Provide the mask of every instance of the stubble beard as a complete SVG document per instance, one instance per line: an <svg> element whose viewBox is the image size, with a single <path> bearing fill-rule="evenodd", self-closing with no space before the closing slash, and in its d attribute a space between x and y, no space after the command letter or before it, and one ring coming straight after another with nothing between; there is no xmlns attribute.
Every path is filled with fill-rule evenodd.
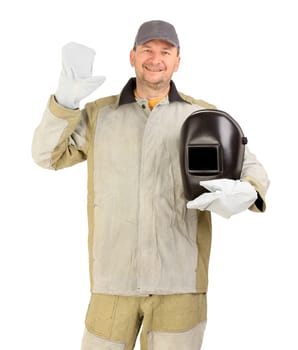
<svg viewBox="0 0 298 350"><path fill-rule="evenodd" d="M151 81L147 79L146 79L144 75L142 75L142 76L138 78L139 83L143 86L155 91L158 91L167 89L169 85L170 81L170 80L165 81L167 80L162 79L155 81Z"/></svg>

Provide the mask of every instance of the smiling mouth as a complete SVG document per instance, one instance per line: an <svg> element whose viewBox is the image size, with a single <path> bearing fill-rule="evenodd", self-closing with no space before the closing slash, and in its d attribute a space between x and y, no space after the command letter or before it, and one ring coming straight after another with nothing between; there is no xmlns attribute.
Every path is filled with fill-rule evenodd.
<svg viewBox="0 0 298 350"><path fill-rule="evenodd" d="M154 72L162 72L164 69L160 67L156 67L145 65L144 67L147 71Z"/></svg>

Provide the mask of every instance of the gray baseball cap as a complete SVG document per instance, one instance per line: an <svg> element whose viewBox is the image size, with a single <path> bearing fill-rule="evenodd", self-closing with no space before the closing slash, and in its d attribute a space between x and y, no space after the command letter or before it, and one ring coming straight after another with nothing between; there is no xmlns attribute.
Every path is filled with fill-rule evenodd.
<svg viewBox="0 0 298 350"><path fill-rule="evenodd" d="M134 46L143 44L149 41L154 39L158 39L166 41L178 48L180 47L179 40L175 29L173 25L167 22L159 20L153 20L151 21L145 22L140 26L136 36Z"/></svg>

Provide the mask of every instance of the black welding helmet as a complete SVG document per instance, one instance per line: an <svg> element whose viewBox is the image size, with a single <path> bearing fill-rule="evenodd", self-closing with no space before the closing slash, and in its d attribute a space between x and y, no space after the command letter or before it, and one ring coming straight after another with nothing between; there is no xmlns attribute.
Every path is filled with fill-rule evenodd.
<svg viewBox="0 0 298 350"><path fill-rule="evenodd" d="M180 143L180 160L183 184L185 197L190 201L208 190L200 186L200 181L224 178L235 179L235 180L240 178L244 156L245 145L247 141L238 123L229 115L224 111L213 109L203 109L194 112L186 119L181 128Z"/></svg>

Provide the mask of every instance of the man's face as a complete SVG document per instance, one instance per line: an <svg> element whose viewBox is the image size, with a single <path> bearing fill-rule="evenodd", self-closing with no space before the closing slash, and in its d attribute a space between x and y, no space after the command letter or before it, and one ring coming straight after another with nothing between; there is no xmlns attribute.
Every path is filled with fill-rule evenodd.
<svg viewBox="0 0 298 350"><path fill-rule="evenodd" d="M130 63L135 69L137 80L144 84L148 84L151 86L168 84L172 76L178 69L180 61L180 57L178 54L178 49L167 42L162 40L152 40L136 47L136 49L130 52Z"/></svg>

